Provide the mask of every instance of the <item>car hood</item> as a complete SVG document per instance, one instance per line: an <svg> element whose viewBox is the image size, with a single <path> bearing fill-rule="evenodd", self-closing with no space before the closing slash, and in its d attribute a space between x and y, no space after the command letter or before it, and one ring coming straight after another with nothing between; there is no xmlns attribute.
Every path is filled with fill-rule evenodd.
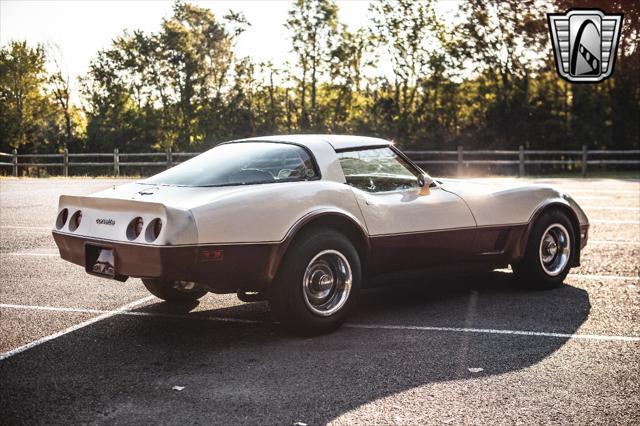
<svg viewBox="0 0 640 426"><path fill-rule="evenodd" d="M526 184L515 182L493 182L471 181L451 179L437 179L441 184L441 188L459 196L467 203L475 218L478 226L487 226L520 223L526 223L539 208L550 203L556 203L563 204L573 209L580 224L588 223L587 217L574 200L568 195L552 187L544 185Z"/></svg>

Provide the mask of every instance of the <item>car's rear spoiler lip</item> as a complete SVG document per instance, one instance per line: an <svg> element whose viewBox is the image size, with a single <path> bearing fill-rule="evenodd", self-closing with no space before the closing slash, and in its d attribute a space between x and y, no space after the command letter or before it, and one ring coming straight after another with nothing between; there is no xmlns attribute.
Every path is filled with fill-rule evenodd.
<svg viewBox="0 0 640 426"><path fill-rule="evenodd" d="M68 204L79 207L97 208L101 208L126 211L131 209L134 205L136 208L140 207L145 212L151 212L158 211L157 209L163 210L168 207L161 203L139 200L132 200L116 198L84 196L79 196L61 195L59 199L59 204L60 206Z"/></svg>

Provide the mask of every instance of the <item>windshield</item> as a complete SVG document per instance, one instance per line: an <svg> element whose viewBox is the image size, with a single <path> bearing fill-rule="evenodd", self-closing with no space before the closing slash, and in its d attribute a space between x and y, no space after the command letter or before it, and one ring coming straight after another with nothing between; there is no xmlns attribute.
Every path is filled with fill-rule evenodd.
<svg viewBox="0 0 640 426"><path fill-rule="evenodd" d="M212 149L166 171L146 179L143 183L156 184L164 184L186 186L220 186L241 185L310 180L319 178L319 174L308 152L303 148L292 144L265 142L242 142L218 145Z"/></svg>

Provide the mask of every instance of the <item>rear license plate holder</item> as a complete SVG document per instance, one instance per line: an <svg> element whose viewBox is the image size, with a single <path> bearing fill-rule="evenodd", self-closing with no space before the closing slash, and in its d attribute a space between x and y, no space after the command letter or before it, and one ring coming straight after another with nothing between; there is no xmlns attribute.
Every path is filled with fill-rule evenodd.
<svg viewBox="0 0 640 426"><path fill-rule="evenodd" d="M128 278L117 273L117 257L115 249L112 247L102 246L90 244L85 244L85 271L90 274L106 278L115 279L120 281L124 281Z"/></svg>

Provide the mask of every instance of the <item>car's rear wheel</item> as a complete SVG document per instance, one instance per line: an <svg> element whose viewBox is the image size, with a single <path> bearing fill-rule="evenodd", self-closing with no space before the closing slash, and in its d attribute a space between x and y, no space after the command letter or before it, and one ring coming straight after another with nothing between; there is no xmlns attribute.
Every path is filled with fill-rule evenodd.
<svg viewBox="0 0 640 426"><path fill-rule="evenodd" d="M562 284L570 269L575 250L575 233L568 217L563 212L556 210L551 210L542 214L534 225L529 238L523 260L519 264L511 265L519 281L525 282L531 286L545 289L558 287Z"/></svg>
<svg viewBox="0 0 640 426"><path fill-rule="evenodd" d="M170 303L183 303L195 301L207 294L207 290L200 288L193 282L152 279L142 279L143 283L149 292L155 296Z"/></svg>
<svg viewBox="0 0 640 426"><path fill-rule="evenodd" d="M269 291L269 301L272 312L276 319L293 332L304 334L320 334L334 330L342 324L357 301L360 287L361 273L360 258L355 248L348 238L333 229L313 229L299 236L289 249L277 276Z"/></svg>

